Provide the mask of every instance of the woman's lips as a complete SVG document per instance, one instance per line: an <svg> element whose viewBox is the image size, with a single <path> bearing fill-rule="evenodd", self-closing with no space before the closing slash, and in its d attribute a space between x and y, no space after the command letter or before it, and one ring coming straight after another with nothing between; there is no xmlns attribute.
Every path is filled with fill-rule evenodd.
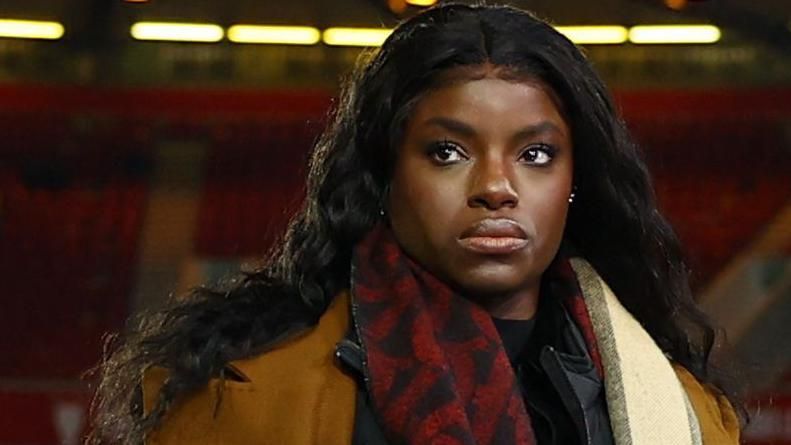
<svg viewBox="0 0 791 445"><path fill-rule="evenodd" d="M459 244L465 249L479 253L488 254L507 254L524 248L528 243L528 239L509 237L496 237L477 236L459 239Z"/></svg>
<svg viewBox="0 0 791 445"><path fill-rule="evenodd" d="M529 242L525 229L517 222L511 219L505 218L489 218L477 222L464 231L461 235L458 241L462 248L478 253L489 254L507 254L524 248Z"/></svg>

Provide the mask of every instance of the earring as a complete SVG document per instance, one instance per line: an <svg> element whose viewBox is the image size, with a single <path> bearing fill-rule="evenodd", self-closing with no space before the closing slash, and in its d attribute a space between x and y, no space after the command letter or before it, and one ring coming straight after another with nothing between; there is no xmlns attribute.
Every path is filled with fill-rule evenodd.
<svg viewBox="0 0 791 445"><path fill-rule="evenodd" d="M570 194L568 200L569 203L573 203L576 193L577 187L575 186L574 185L572 191Z"/></svg>
<svg viewBox="0 0 791 445"><path fill-rule="evenodd" d="M379 211L379 215L382 217L384 217L385 216L385 212L383 208L380 207Z"/></svg>

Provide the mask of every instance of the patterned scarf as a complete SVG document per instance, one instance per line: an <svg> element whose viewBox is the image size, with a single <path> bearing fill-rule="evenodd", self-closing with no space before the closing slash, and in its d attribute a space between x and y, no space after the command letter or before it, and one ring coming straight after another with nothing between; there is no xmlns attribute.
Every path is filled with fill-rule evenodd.
<svg viewBox="0 0 791 445"><path fill-rule="evenodd" d="M405 255L386 226L379 225L356 247L353 260L352 285L353 310L358 335L366 354L366 381L374 409L389 440L399 444L442 444L455 445L508 444L531 445L536 441L518 383L491 317L484 309L458 294ZM572 292L564 300L569 311L580 326L592 357L601 374L601 363L585 305L568 261L556 260L550 269L554 276L573 283Z"/></svg>

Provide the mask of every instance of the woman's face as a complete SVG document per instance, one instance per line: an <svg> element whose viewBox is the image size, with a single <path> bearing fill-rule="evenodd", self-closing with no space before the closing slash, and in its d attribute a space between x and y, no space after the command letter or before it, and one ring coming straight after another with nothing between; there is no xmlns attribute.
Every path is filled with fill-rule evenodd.
<svg viewBox="0 0 791 445"><path fill-rule="evenodd" d="M537 81L515 81L486 77L481 79L459 81L432 91L419 100L408 119L395 166L388 201L389 219L396 238L407 254L439 277L473 298L504 297L538 285L541 276L557 252L564 232L573 177L572 141L569 128L546 86Z"/></svg>

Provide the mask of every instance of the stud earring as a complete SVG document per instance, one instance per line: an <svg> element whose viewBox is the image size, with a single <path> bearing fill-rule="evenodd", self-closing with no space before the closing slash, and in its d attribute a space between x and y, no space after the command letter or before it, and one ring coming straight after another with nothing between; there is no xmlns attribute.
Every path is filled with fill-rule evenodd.
<svg viewBox="0 0 791 445"><path fill-rule="evenodd" d="M577 187L575 186L574 185L572 191L570 194L568 200L569 203L573 203L576 193Z"/></svg>

